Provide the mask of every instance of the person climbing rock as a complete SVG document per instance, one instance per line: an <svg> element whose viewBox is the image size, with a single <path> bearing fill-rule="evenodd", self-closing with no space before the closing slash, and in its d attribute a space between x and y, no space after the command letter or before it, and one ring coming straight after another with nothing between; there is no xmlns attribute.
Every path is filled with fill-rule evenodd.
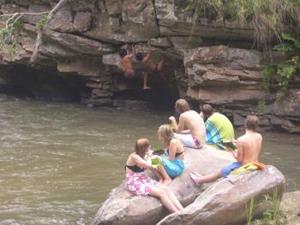
<svg viewBox="0 0 300 225"><path fill-rule="evenodd" d="M162 75L161 73L163 66L165 62L164 58L160 59L158 63L154 63L152 60L152 51L151 46L149 40L148 42L148 50L146 54L145 54L141 52L136 53L135 58L136 56L137 61L141 62L145 67L148 71L148 73L150 73L157 74L161 76Z"/></svg>
<svg viewBox="0 0 300 225"><path fill-rule="evenodd" d="M120 59L121 57L120 63L120 67L124 73L124 76L129 79L138 78L138 79L142 78L143 80L143 89L150 89L150 87L148 85L148 73L147 75L146 71L140 70L137 69L139 68L134 67L133 56L134 58L134 46L132 46L132 51L129 51L123 48L122 47L119 51Z"/></svg>

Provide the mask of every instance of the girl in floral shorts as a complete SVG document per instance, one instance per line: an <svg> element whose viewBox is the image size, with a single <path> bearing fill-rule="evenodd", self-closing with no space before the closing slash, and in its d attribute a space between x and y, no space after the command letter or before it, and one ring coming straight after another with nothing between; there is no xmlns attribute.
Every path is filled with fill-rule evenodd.
<svg viewBox="0 0 300 225"><path fill-rule="evenodd" d="M135 148L135 152L131 153L128 158L126 164L126 186L128 190L132 193L136 195L140 195L144 196L149 195L159 198L164 206L171 212L177 212L183 208L183 207L173 192L163 185L154 180L145 174L145 169L150 169L164 176L168 176L162 165L157 169L150 164L144 159L149 150L150 145L148 139L142 138L136 141ZM170 182L165 180L165 183Z"/></svg>

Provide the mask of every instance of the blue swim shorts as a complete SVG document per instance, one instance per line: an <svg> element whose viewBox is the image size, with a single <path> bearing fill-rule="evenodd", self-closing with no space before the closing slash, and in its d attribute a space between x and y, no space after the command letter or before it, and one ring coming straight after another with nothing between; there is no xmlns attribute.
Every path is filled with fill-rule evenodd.
<svg viewBox="0 0 300 225"><path fill-rule="evenodd" d="M183 160L179 159L175 159L171 161L171 160L165 158L164 157L162 162L165 169L168 175L172 178L174 178L182 174L185 168Z"/></svg>
<svg viewBox="0 0 300 225"><path fill-rule="evenodd" d="M238 162L234 162L232 163L227 166L223 168L222 167L221 173L222 177L225 177L226 178L232 171L241 167L242 165L242 164Z"/></svg>

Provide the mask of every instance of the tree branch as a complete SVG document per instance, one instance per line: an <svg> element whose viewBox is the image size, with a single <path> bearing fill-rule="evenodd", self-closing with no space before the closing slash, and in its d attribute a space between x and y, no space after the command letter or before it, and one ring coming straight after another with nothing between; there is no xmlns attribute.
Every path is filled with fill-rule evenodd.
<svg viewBox="0 0 300 225"><path fill-rule="evenodd" d="M26 12L18 13L4 14L0 15L0 19L2 17L6 17L19 16L23 16L27 15L34 16L39 16L47 14L49 14L50 11L47 11L43 12L38 12L34 13Z"/></svg>
<svg viewBox="0 0 300 225"><path fill-rule="evenodd" d="M30 59L30 63L33 64L35 64L37 60L40 46L43 44L42 36L43 34L43 29L44 29L48 26L49 22L58 10L64 6L68 1L69 0L60 0L55 6L49 13L47 16L47 21L45 25L42 29L38 29L37 32L37 37L35 43L34 49Z"/></svg>

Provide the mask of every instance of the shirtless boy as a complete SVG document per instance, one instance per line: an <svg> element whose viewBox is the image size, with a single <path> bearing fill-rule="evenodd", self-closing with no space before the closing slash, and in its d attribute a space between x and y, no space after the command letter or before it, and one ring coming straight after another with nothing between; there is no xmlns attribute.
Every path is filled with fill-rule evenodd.
<svg viewBox="0 0 300 225"><path fill-rule="evenodd" d="M161 59L157 64L155 63L151 60L152 56L152 52L151 47L149 41L148 43L148 51L145 56L143 53L139 52L136 55L136 57L137 61L141 62L145 67L145 68L149 70L149 72L155 72L160 73L161 70L164 63L164 59Z"/></svg>
<svg viewBox="0 0 300 225"><path fill-rule="evenodd" d="M246 129L245 134L238 138L236 143L237 147L237 151L232 151L234 157L236 158L237 162L234 162L215 173L209 175L203 176L199 176L201 175L195 173L191 173L191 177L196 184L200 184L214 181L222 177L227 177L233 170L237 169L243 165L253 162L258 161L259 156L261 149L262 142L262 138L261 134L257 133L256 131L258 124L258 118L253 115L248 115L245 121L245 127Z"/></svg>
<svg viewBox="0 0 300 225"><path fill-rule="evenodd" d="M123 71L126 78L131 78L138 77L139 75L133 66L133 62L134 52L129 53L127 50L122 48L122 49L119 50L119 54L121 58L120 63L120 67ZM140 72L141 77L142 75L143 81L143 89L149 89L150 87L149 88L147 84L148 82L148 74L145 72Z"/></svg>
<svg viewBox="0 0 300 225"><path fill-rule="evenodd" d="M176 112L180 114L178 125L174 116L169 117L169 118L171 125L176 133L174 134L176 138L180 139L182 141L183 145L189 147L197 149L199 149L203 147L205 143L205 127L203 119L200 116L200 114L193 110L191 110L189 105L187 101L183 99L178 99L175 104L175 108Z"/></svg>

